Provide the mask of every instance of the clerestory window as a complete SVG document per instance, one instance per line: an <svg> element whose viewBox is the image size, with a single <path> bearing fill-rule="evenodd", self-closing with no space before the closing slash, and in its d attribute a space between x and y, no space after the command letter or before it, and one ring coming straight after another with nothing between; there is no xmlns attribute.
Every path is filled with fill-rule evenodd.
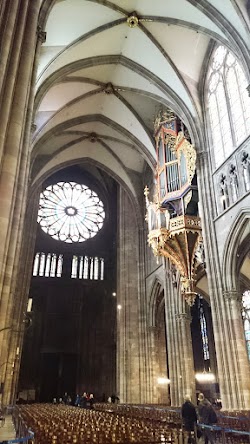
<svg viewBox="0 0 250 444"><path fill-rule="evenodd" d="M58 255L54 253L50 253L46 254L42 252L38 252L35 256L33 266L33 276L54 277L62 277L63 259L63 255L61 254Z"/></svg>
<svg viewBox="0 0 250 444"><path fill-rule="evenodd" d="M94 280L104 280L104 260L103 258L83 256L78 256L74 255L72 259L71 278L85 279Z"/></svg>
<svg viewBox="0 0 250 444"><path fill-rule="evenodd" d="M250 133L250 100L247 89L248 84L247 79L239 63L232 53L228 51L225 47L219 46L214 53L208 73L208 107L213 147L215 166L218 167L235 149Z"/></svg>

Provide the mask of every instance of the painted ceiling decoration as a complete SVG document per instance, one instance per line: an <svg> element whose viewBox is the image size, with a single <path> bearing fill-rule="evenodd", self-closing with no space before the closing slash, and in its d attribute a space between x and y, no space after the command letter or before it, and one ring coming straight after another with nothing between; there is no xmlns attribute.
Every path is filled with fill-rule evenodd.
<svg viewBox="0 0 250 444"><path fill-rule="evenodd" d="M40 23L46 34L46 41L42 45L37 75L32 156L33 165L32 178L34 183L56 168L60 168L68 162L77 162L85 157L111 173L135 195L134 176L144 173L146 168L154 169L156 160L153 122L160 108L164 107L172 109L184 122L191 136L192 142L198 151L203 129L203 120L201 94L207 62L216 42L225 45L238 57L248 54L249 38L249 21L241 2L234 0L175 0L56 0L43 0L41 4Z"/></svg>

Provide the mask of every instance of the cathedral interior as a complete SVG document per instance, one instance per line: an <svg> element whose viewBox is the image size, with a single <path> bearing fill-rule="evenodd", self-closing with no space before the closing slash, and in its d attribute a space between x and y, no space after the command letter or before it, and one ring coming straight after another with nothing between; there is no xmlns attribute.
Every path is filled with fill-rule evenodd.
<svg viewBox="0 0 250 444"><path fill-rule="evenodd" d="M48 403L68 392L72 398L84 392L92 393L99 403L115 393L121 404L180 407L187 393L196 404L198 392L203 392L210 401L219 400L224 411L250 411L250 52L250 3L245 0L2 0L0 7L0 99L1 103L0 140L0 405L4 407L21 403Z"/></svg>

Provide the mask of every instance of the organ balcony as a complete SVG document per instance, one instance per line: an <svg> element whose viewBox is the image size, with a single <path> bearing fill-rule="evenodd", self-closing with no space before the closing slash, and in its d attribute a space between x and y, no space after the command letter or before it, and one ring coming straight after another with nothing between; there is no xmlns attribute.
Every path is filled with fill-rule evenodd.
<svg viewBox="0 0 250 444"><path fill-rule="evenodd" d="M181 292L189 305L193 305L196 297L195 287L197 266L201 261L199 253L202 247L202 240L201 223L198 213L198 193L195 168L196 160L196 152L190 141L190 137L184 125L176 115L170 110L163 111L161 110L155 121L155 133L157 162L155 172L155 185L153 193L146 186L144 191L147 211L146 218L148 225L148 242L152 249L155 256L168 257L178 270L180 275ZM153 194L153 200L148 199L150 194Z"/></svg>

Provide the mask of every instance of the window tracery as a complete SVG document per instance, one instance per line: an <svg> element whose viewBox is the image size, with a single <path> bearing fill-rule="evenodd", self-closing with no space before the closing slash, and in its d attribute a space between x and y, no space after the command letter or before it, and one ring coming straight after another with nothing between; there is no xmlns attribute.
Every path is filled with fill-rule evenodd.
<svg viewBox="0 0 250 444"><path fill-rule="evenodd" d="M84 185L73 182L61 182L49 186L41 193L40 198L38 216L38 221L43 231L50 235L53 238L68 243L83 242L90 238L94 237L102 227L104 222L105 216L104 206L96 193Z"/></svg>
<svg viewBox="0 0 250 444"><path fill-rule="evenodd" d="M104 280L104 258L84 256L73 255L71 262L71 272L70 277L74 279L95 280ZM37 252L35 256L33 266L33 276L46 277L61 277L63 269L63 255L61 254Z"/></svg>
<svg viewBox="0 0 250 444"><path fill-rule="evenodd" d="M240 65L232 53L222 46L219 46L214 53L210 69L208 73L208 107L211 129L214 152L215 165L217 168L250 133L250 101L247 90L248 83L245 75Z"/></svg>
<svg viewBox="0 0 250 444"><path fill-rule="evenodd" d="M78 256L74 255L72 259L71 272L71 278L85 279L96 280L104 280L104 260L103 258L83 256Z"/></svg>
<svg viewBox="0 0 250 444"><path fill-rule="evenodd" d="M33 276L50 277L62 277L63 259L63 255L61 254L58 255L54 253L52 254L50 253L46 254L42 252L37 252L34 259L33 270Z"/></svg>

